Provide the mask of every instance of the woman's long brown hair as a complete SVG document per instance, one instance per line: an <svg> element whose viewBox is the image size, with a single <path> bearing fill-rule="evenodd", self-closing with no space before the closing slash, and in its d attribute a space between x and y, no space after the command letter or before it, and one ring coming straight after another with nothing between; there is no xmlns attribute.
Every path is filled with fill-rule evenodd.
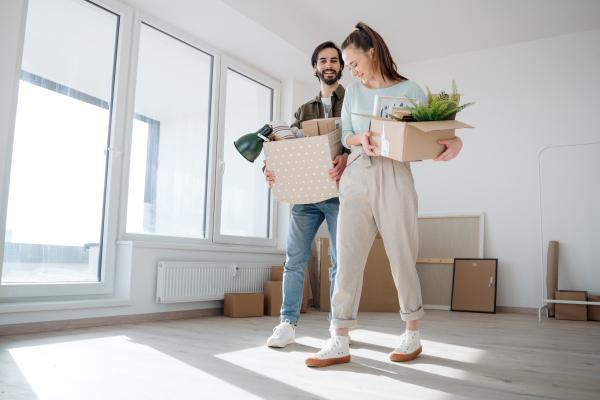
<svg viewBox="0 0 600 400"><path fill-rule="evenodd" d="M356 28L344 41L341 47L342 50L350 46L362 52L367 53L372 47L373 51L373 67L375 71L378 71L385 81L388 79L402 81L409 80L397 72L397 67L386 44L380 35L366 24L360 22L354 27Z"/></svg>

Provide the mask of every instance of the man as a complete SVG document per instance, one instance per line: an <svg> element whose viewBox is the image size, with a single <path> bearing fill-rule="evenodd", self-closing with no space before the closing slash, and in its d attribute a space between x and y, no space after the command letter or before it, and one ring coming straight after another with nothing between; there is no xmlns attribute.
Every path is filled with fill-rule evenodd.
<svg viewBox="0 0 600 400"><path fill-rule="evenodd" d="M283 301L281 311L280 322L267 342L268 347L282 347L295 342L295 327L298 321L302 300L306 266L315 235L323 220L327 220L330 242L332 270L330 295L332 295L337 271L336 246L337 219L339 210L339 199L336 197L322 202L309 204L293 204L287 242L287 257L284 269L283 286ZM303 121L322 118L341 117L341 112L345 90L339 83L344 66L341 50L332 42L325 42L314 50L311 62L321 87L320 93L313 99L301 106L295 114L295 121L291 126L301 129ZM337 155L333 162L335 167L329 171L329 178L338 182L346 166L348 154ZM267 166L265 170L266 180L270 188L276 178Z"/></svg>

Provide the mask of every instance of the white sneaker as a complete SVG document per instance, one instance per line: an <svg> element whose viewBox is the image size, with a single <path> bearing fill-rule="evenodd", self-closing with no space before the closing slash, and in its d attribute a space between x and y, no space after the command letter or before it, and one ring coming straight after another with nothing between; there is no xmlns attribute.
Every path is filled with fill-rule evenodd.
<svg viewBox="0 0 600 400"><path fill-rule="evenodd" d="M286 321L281 323L273 329L273 335L268 339L267 344L268 347L273 347L282 348L289 344L295 343L295 328L291 325L289 320L284 320Z"/></svg>
<svg viewBox="0 0 600 400"><path fill-rule="evenodd" d="M331 328L331 326L329 330L330 332L332 337L335 336L335 328ZM352 345L352 341L350 335L348 335L348 344L351 345Z"/></svg>
<svg viewBox="0 0 600 400"><path fill-rule="evenodd" d="M311 367L323 367L341 363L345 363L350 362L351 359L349 351L348 336L333 336L324 343L321 350L315 355L306 359L305 364Z"/></svg>
<svg viewBox="0 0 600 400"><path fill-rule="evenodd" d="M422 351L422 344L421 346L419 331L413 331L407 330L397 339L397 346L392 353L388 354L391 361L408 361L412 360L418 356Z"/></svg>

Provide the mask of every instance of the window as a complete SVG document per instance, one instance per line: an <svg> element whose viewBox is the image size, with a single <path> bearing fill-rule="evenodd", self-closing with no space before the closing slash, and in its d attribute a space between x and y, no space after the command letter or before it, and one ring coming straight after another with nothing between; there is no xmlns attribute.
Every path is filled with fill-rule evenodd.
<svg viewBox="0 0 600 400"><path fill-rule="evenodd" d="M118 184L113 178L114 169L115 118L116 88L128 66L126 62L119 63L123 30L122 16L132 17L127 7L108 1L111 9L83 0L29 0L25 33L14 135L9 142L10 178L5 218L5 241L0 249L2 260L0 297L19 297L111 293L114 273L106 269L106 260L113 257L116 231L112 232L111 240L107 240L107 227L110 195ZM111 215L118 211L113 207Z"/></svg>
<svg viewBox="0 0 600 400"><path fill-rule="evenodd" d="M141 26L134 117L132 135L126 229L128 233L189 238L206 238L209 185L209 159L213 56L204 52L143 22Z"/></svg>
<svg viewBox="0 0 600 400"><path fill-rule="evenodd" d="M219 206L215 217L216 223L215 241L248 244L276 245L274 202L262 171L264 156L263 154L252 164L242 157L232 143L241 136L253 132L275 119L276 110L275 106L279 88L277 83L224 57L222 68L222 77L221 96L225 95L221 102L221 125L219 129L222 140L220 163L221 181Z"/></svg>

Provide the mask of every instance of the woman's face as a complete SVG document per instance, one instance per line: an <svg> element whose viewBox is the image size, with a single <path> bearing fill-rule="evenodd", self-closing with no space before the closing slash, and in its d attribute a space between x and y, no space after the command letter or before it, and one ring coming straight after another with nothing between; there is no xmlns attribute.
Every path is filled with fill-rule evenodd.
<svg viewBox="0 0 600 400"><path fill-rule="evenodd" d="M350 70L353 77L357 77L364 84L366 84L375 78L372 66L372 49L370 49L368 53L357 51L352 45L342 51L344 61Z"/></svg>

